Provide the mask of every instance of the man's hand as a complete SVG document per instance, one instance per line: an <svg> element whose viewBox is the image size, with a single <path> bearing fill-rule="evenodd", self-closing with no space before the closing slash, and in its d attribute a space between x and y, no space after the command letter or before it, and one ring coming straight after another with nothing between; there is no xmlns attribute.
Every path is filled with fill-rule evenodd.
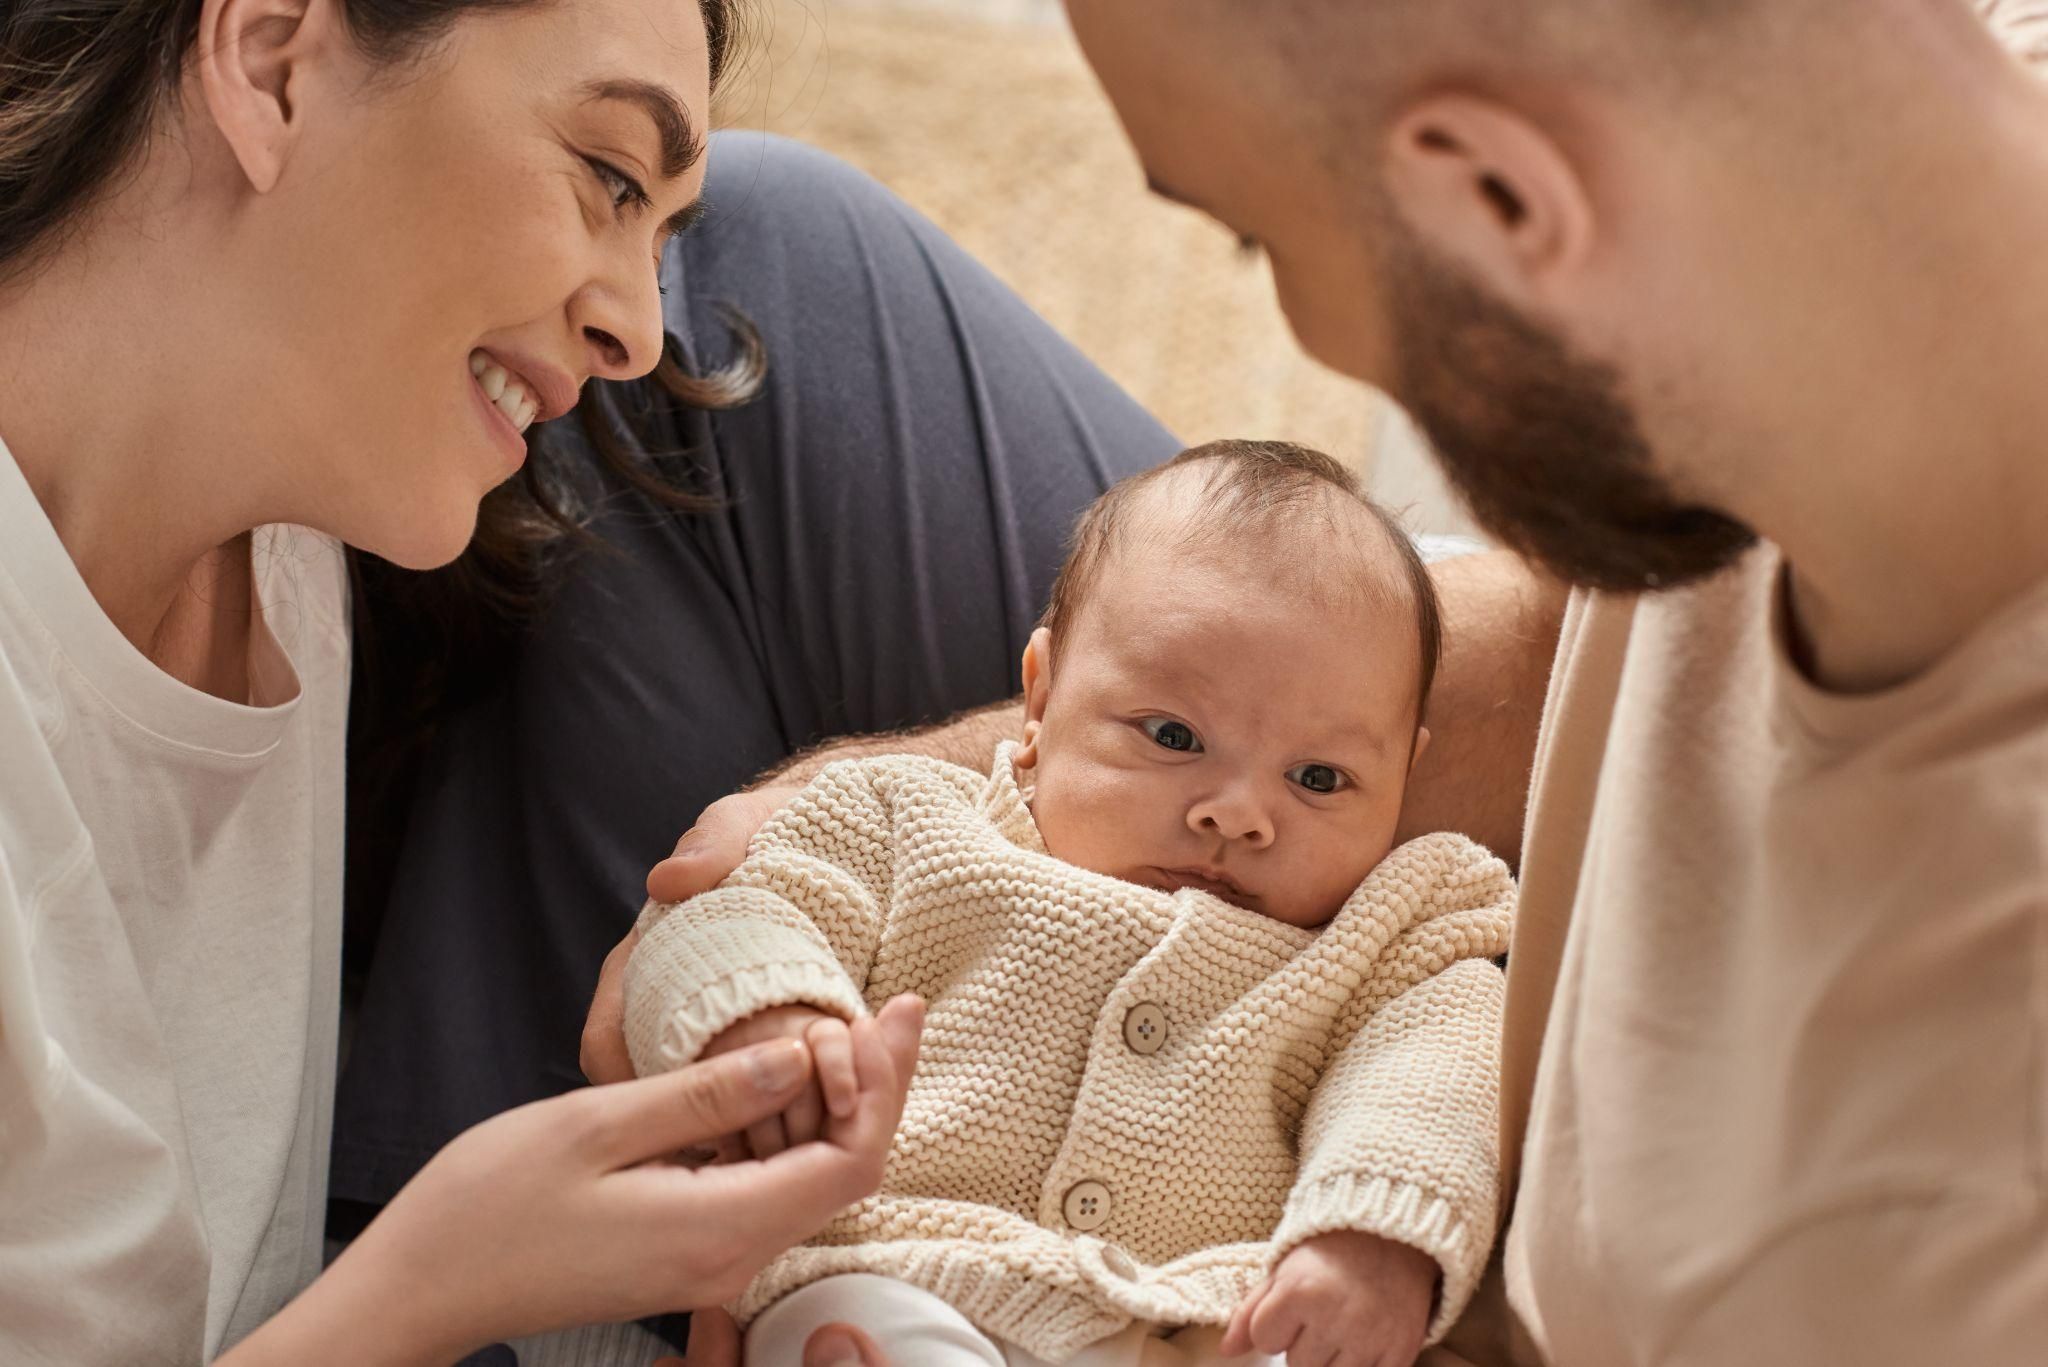
<svg viewBox="0 0 2048 1367"><path fill-rule="evenodd" d="M760 1011L714 1036L699 1056L706 1059L775 1039L798 1039L807 1044L814 1063L813 1077L783 1112L754 1123L744 1133L720 1141L720 1161L768 1158L792 1146L813 1141L824 1136L828 1116L839 1121L851 1114L858 1097L850 1028L841 1018L804 1005L788 1005Z"/></svg>
<svg viewBox="0 0 2048 1367"><path fill-rule="evenodd" d="M651 869L646 882L648 896L658 902L677 902L716 888L745 858L749 844L762 825L801 791L801 785L784 785L780 783L730 795L706 807L693 826L679 838L672 854Z"/></svg>
<svg viewBox="0 0 2048 1367"><path fill-rule="evenodd" d="M671 856L655 866L647 877L648 895L657 902L680 901L715 888L742 862L753 836L770 817L797 794L798 787L774 786L731 795L707 807L690 830L681 835ZM635 1077L624 1035L624 970L637 941L637 931L630 931L604 960L582 1035L579 1064L590 1082L602 1084L628 1080Z"/></svg>
<svg viewBox="0 0 2048 1367"><path fill-rule="evenodd" d="M1364 1232L1342 1231L1306 1240L1285 1256L1270 1278L1237 1308L1219 1350L1228 1357L1256 1351L1315 1367L1412 1367L1426 1336L1439 1270L1435 1260L1411 1247Z"/></svg>

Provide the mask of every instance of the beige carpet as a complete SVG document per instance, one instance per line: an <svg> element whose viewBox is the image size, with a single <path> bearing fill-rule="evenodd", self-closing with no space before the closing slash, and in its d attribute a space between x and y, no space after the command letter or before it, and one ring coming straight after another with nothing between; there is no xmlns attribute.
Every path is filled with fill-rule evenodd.
<svg viewBox="0 0 2048 1367"><path fill-rule="evenodd" d="M720 106L724 121L786 133L830 150L871 172L944 227L1187 441L1245 435L1297 440L1363 465L1381 406L1368 390L1323 370L1299 351L1278 311L1263 261L1243 259L1227 233L1194 213L1164 204L1145 193L1138 163L1053 5L1044 0L864 3L847 0L757 0L753 40Z"/></svg>

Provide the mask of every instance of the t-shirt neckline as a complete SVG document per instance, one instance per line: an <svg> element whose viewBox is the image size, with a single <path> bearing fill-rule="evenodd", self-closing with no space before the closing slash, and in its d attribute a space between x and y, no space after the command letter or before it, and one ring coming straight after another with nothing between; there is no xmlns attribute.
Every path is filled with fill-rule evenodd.
<svg viewBox="0 0 2048 1367"><path fill-rule="evenodd" d="M275 747L298 706L304 690L293 661L268 625L279 581L253 561L257 615L251 638L251 681L263 694L283 700L263 707L226 700L187 685L161 669L120 632L96 600L6 444L0 438L0 573L9 579L63 665L129 723L158 742L183 750L231 759L259 758Z"/></svg>
<svg viewBox="0 0 2048 1367"><path fill-rule="evenodd" d="M1768 647L1774 693L1780 710L1816 741L1831 745L1852 745L1896 728L1907 720L1936 709L1989 668L1996 668L2000 643L2020 636L2019 625L2032 617L2048 621L2048 579L2037 583L1996 610L1942 657L1911 678L1882 689L1855 693L1832 690L1813 681L1797 663L1792 646L1792 623L1789 600L1791 566L1775 546L1766 582L1769 596Z"/></svg>

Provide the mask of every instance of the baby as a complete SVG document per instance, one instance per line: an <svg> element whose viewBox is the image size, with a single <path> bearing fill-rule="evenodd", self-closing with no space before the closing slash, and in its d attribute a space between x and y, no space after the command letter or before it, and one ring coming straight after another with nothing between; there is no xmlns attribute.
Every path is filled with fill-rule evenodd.
<svg viewBox="0 0 2048 1367"><path fill-rule="evenodd" d="M1458 835L1430 835L1391 849L1408 775L1430 739L1421 722L1440 644L1433 588L1410 543L1334 460L1285 444L1232 442L1202 447L1113 488L1088 511L1022 665L1027 722L985 776L929 758L896 756L835 763L765 827L725 886L685 903L649 905L626 977L628 1045L642 1074L773 1035L802 1035L817 1059L818 1090L748 1138L756 1153L815 1138L852 1106L852 1067L844 1023L900 992L922 993L930 1007L921 1060L881 1190L763 1271L739 1301L750 1365L795 1367L809 1331L831 1320L862 1324L907 1367L1058 1363L1119 1367L1174 1363L1406 1364L1460 1314L1482 1273L1496 1228L1496 1052L1513 886L1502 863Z"/></svg>

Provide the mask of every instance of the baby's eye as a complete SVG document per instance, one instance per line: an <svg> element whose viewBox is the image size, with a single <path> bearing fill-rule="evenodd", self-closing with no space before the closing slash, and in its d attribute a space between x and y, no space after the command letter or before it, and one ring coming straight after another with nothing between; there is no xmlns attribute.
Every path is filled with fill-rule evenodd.
<svg viewBox="0 0 2048 1367"><path fill-rule="evenodd" d="M1311 792L1319 794L1328 794L1336 792L1348 786L1348 781L1342 773L1330 766L1321 764L1305 764L1288 771L1287 777L1293 782Z"/></svg>
<svg viewBox="0 0 2048 1367"><path fill-rule="evenodd" d="M1145 718L1141 725L1146 734L1162 747L1170 750L1182 752L1200 752L1202 748L1199 740L1189 726L1167 718Z"/></svg>

